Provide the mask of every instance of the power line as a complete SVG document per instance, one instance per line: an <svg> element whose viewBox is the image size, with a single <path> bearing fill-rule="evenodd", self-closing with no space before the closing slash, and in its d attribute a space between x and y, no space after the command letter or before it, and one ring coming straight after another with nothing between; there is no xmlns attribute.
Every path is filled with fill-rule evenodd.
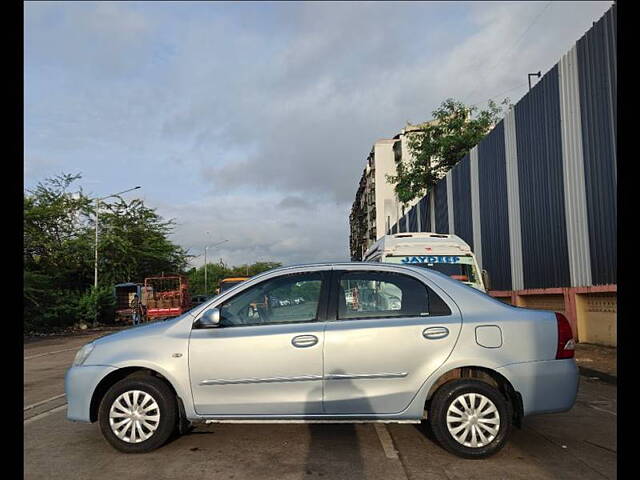
<svg viewBox="0 0 640 480"><path fill-rule="evenodd" d="M521 88L527 85L527 83L525 82L513 87L498 94L491 96L490 96L485 100L478 100L478 101L474 103L469 105L471 107L476 106L486 101L496 99L494 98L499 98L503 95L519 88Z"/></svg>
<svg viewBox="0 0 640 480"><path fill-rule="evenodd" d="M498 60L485 69L483 69L483 72L493 70L513 53L520 44L527 34L536 23L549 6L550 6L553 1L549 0L536 16L529 24L527 28L515 43L511 49L507 50L505 54L501 56ZM477 85L468 96L470 97L474 95L478 89L479 81L475 84ZM480 77L484 80L485 75L481 73Z"/></svg>

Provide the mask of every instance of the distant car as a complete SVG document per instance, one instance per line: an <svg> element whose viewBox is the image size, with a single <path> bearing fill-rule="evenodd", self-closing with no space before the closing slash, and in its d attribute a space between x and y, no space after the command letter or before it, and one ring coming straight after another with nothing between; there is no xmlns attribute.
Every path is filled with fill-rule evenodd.
<svg viewBox="0 0 640 480"><path fill-rule="evenodd" d="M495 453L505 444L513 423L518 426L525 415L568 411L576 401L578 377L571 326L561 313L512 307L434 270L381 263L341 263L279 268L257 275L236 288L211 299L178 318L112 334L90 342L79 351L65 378L68 419L98 423L107 442L122 452L146 452L162 446L176 430L184 433L191 422L268 422L331 421L419 423L428 419L435 437L448 451L465 458L481 458ZM294 298L305 291L305 304L275 307L266 301L274 292ZM371 301L376 292L396 292L400 308ZM345 292L351 288L369 296L368 303L347 304Z"/></svg>

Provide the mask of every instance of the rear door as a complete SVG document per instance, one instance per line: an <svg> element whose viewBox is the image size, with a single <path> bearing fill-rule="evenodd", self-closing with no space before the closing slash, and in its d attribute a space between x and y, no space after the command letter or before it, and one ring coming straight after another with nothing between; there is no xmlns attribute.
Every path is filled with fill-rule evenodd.
<svg viewBox="0 0 640 480"><path fill-rule="evenodd" d="M335 319L327 323L325 331L324 372L324 408L326 414L388 414L400 412L406 408L425 380L446 360L453 348L461 327L461 315L455 303L441 291L437 293L421 281L421 277L387 271L364 270L360 271L334 271L331 290L334 300L330 305L329 318Z"/></svg>

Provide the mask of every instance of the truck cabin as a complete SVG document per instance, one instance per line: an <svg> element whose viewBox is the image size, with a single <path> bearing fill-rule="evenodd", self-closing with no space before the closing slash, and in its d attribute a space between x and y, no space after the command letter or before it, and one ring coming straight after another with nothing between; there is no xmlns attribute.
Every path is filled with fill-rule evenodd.
<svg viewBox="0 0 640 480"><path fill-rule="evenodd" d="M218 293L221 293L246 280L251 277L228 277L230 278L225 278L221 280L219 284Z"/></svg>
<svg viewBox="0 0 640 480"><path fill-rule="evenodd" d="M132 314L132 310L130 306L135 294L142 298L141 291L142 284L130 282L122 283L114 285L116 321L127 321L131 320Z"/></svg>

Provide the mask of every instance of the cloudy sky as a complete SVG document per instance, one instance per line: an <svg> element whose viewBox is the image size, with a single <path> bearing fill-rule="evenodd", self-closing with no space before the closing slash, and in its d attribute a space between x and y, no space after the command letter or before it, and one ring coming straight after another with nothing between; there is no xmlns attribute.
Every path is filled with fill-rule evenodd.
<svg viewBox="0 0 640 480"><path fill-rule="evenodd" d="M444 98L453 97L471 105L509 96L514 104L527 90L527 72L547 71L613 2L411 2L155 2L26 2L25 7L25 129L24 160L25 188L60 172L83 173L81 184L88 193L102 196L137 185L144 187L133 193L177 224L173 239L197 256L207 244L229 240L209 253L231 265L269 259L287 264L348 259L348 214L367 155L376 139L393 137L405 124L425 121Z"/></svg>

